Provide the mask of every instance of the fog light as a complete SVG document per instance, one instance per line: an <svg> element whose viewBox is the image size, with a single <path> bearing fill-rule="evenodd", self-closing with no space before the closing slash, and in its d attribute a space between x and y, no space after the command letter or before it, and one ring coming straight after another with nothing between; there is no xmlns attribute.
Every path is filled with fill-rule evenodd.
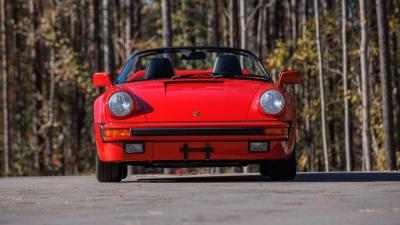
<svg viewBox="0 0 400 225"><path fill-rule="evenodd" d="M252 152L268 152L269 150L268 146L268 142L250 142L249 147L249 151Z"/></svg>
<svg viewBox="0 0 400 225"><path fill-rule="evenodd" d="M144 144L142 143L129 143L125 144L125 153L128 154L133 154L144 153Z"/></svg>

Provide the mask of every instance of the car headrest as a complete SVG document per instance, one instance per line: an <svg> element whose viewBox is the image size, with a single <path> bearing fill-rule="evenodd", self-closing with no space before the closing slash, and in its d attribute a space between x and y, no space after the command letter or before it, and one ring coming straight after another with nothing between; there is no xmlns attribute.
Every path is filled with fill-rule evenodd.
<svg viewBox="0 0 400 225"><path fill-rule="evenodd" d="M213 73L218 74L220 74L226 76L233 76L231 77L243 75L242 74L242 72L240 63L237 57L233 55L221 55L216 58L214 65L213 72Z"/></svg>
<svg viewBox="0 0 400 225"><path fill-rule="evenodd" d="M153 79L161 79L170 78L174 76L174 70L170 60L167 58L154 58L149 60L147 65L146 67L145 76L144 76L146 80Z"/></svg>

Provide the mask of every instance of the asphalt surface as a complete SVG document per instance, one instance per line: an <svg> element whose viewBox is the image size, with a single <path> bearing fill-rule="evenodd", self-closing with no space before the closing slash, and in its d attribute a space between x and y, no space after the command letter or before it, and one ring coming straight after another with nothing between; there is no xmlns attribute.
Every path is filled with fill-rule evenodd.
<svg viewBox="0 0 400 225"><path fill-rule="evenodd" d="M208 175L183 177L158 175L144 176L131 176L123 183L98 183L94 176L74 177L46 177L0 178L0 225L46 224L90 224L103 225L120 224L124 225L161 224L181 225L188 224L306 224L338 224L400 224L400 173L304 173L298 175L295 181L287 182L270 182L255 174L245 175Z"/></svg>

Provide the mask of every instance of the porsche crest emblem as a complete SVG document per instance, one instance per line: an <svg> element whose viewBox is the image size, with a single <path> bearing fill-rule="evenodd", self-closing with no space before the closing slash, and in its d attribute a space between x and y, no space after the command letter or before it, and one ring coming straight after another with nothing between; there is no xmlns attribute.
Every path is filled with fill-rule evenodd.
<svg viewBox="0 0 400 225"><path fill-rule="evenodd" d="M193 114L193 116L197 117L200 116L200 112L198 111L194 111Z"/></svg>

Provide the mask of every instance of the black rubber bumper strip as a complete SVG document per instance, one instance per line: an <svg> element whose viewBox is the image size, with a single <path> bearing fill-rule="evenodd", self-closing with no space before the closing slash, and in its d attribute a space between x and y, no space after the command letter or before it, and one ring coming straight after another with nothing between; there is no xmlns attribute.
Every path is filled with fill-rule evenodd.
<svg viewBox="0 0 400 225"><path fill-rule="evenodd" d="M264 135L264 128L131 128L131 136L196 136L200 135L205 136L212 136L217 135L221 136L225 135L229 136L230 135Z"/></svg>

